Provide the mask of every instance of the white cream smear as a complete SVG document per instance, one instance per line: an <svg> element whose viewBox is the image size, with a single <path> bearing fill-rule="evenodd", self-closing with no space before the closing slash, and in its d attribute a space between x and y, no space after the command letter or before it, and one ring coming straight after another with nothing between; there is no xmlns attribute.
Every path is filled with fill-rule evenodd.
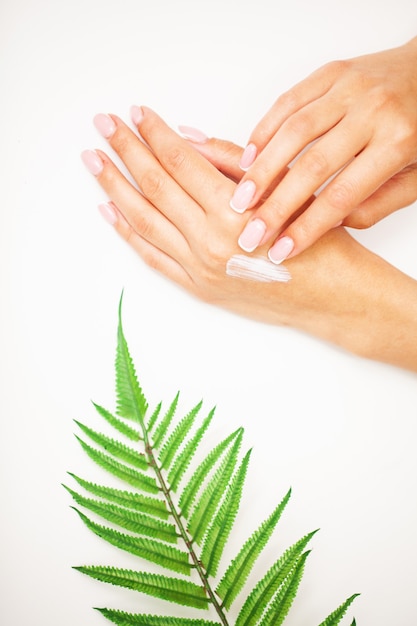
<svg viewBox="0 0 417 626"><path fill-rule="evenodd" d="M226 274L233 277L241 278L261 282L287 282L291 279L291 275L285 266L281 265L276 265L264 257L256 256L247 256L242 254L238 254L231 257L228 261L226 267Z"/></svg>

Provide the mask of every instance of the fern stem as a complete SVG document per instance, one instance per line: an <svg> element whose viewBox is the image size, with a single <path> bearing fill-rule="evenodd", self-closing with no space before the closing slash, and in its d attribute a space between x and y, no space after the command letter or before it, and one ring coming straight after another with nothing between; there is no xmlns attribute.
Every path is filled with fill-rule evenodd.
<svg viewBox="0 0 417 626"><path fill-rule="evenodd" d="M148 434L145 427L143 429L145 445L145 451L148 457L150 465L154 470L161 489L168 504L169 509L174 519L180 533L180 535L188 549L195 568L212 605L216 611L220 619L223 626L229 626L222 604L218 600L209 582L207 574L193 547L193 543L187 532L182 521L180 513L176 509L175 504L171 496L170 490L166 483L161 471L157 463L152 447L149 442Z"/></svg>

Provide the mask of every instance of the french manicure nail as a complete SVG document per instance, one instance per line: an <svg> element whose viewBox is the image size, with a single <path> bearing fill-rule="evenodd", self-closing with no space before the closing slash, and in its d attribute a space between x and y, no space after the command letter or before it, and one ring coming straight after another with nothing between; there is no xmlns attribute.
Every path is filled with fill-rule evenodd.
<svg viewBox="0 0 417 626"><path fill-rule="evenodd" d="M254 182L249 180L238 186L235 191L230 202L230 207L238 213L242 213L249 207L250 203L254 196L256 191L256 187Z"/></svg>
<svg viewBox="0 0 417 626"><path fill-rule="evenodd" d="M141 122L144 116L143 110L142 108L135 105L133 105L130 110L131 118L134 124L137 125Z"/></svg>
<svg viewBox="0 0 417 626"><path fill-rule="evenodd" d="M97 205L100 213L106 222L107 222L111 225L115 224L117 220L117 214L113 204L109 202L104 202Z"/></svg>
<svg viewBox="0 0 417 626"><path fill-rule="evenodd" d="M285 260L292 251L294 247L294 241L289 236L284 236L276 241L276 242L271 248L268 253L268 257L273 263L278 264Z"/></svg>
<svg viewBox="0 0 417 626"><path fill-rule="evenodd" d="M254 143L249 143L244 150L240 162L239 166L243 171L247 171L254 161L257 155L257 149Z"/></svg>
<svg viewBox="0 0 417 626"><path fill-rule="evenodd" d="M103 168L103 162L99 155L94 151L90 150L86 150L81 153L82 160L87 168L93 176L98 176L102 172Z"/></svg>
<svg viewBox="0 0 417 626"><path fill-rule="evenodd" d="M104 138L109 139L113 135L116 130L116 125L110 116L105 114L100 113L95 116L93 120L94 125L100 133Z"/></svg>
<svg viewBox="0 0 417 626"><path fill-rule="evenodd" d="M257 248L264 236L266 231L266 225L264 221L258 218L256 218L247 224L240 236L238 243L243 250L247 252L251 252Z"/></svg>
<svg viewBox="0 0 417 626"><path fill-rule="evenodd" d="M195 128L188 126L182 125L178 125L178 129L181 135L186 139L192 142L197 143L205 143L209 138L201 131Z"/></svg>

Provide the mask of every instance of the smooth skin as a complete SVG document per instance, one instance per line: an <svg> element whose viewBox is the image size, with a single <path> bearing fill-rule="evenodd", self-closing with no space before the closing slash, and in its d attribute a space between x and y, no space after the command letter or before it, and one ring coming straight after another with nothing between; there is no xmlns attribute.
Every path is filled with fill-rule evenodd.
<svg viewBox="0 0 417 626"><path fill-rule="evenodd" d="M263 283L226 276L226 263L231 256L241 252L237 244L237 236L252 213L241 215L229 210L228 203L241 173L239 166L242 150L230 143L214 139L206 141L203 147L212 163L172 130L150 109L133 107L132 116L145 143L116 116L98 115L95 120L97 126L130 172L137 186L128 181L103 151L85 151L82 158L111 201L101 206L102 214L147 264L202 300L262 322L293 327L324 339L355 353L417 372L417 282L404 274L359 244L341 227L333 229L302 254L286 262L293 279L287 283ZM266 256L266 246L260 252Z"/></svg>
<svg viewBox="0 0 417 626"><path fill-rule="evenodd" d="M240 212L258 206L265 191L295 158L292 167L266 201L262 203L252 217L258 220L255 227L249 222L242 240L256 241L260 246L268 242L270 259L276 262L294 256L307 248L338 223L355 228L367 228L391 213L417 200L417 36L405 45L392 49L343 61L332 62L322 67L281 96L253 131L240 163L245 173L231 200L231 207ZM298 218L299 208L315 192L318 196Z"/></svg>

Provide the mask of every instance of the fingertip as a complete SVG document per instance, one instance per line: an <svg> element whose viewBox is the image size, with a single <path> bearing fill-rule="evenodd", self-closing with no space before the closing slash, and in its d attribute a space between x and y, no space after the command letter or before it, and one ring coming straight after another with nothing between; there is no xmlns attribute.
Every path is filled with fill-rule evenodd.
<svg viewBox="0 0 417 626"><path fill-rule="evenodd" d="M193 143L201 144L206 143L208 139L207 135L198 129L190 126L184 125L179 125L178 130L182 137L187 140Z"/></svg>
<svg viewBox="0 0 417 626"><path fill-rule="evenodd" d="M255 160L257 155L257 146L253 143L248 143L244 150L240 160L239 166L242 171L246 172L251 166Z"/></svg>
<svg viewBox="0 0 417 626"><path fill-rule="evenodd" d="M144 116L144 112L143 107L140 107L136 105L132 105L130 109L130 115L133 122L137 127L141 122L142 121Z"/></svg>

